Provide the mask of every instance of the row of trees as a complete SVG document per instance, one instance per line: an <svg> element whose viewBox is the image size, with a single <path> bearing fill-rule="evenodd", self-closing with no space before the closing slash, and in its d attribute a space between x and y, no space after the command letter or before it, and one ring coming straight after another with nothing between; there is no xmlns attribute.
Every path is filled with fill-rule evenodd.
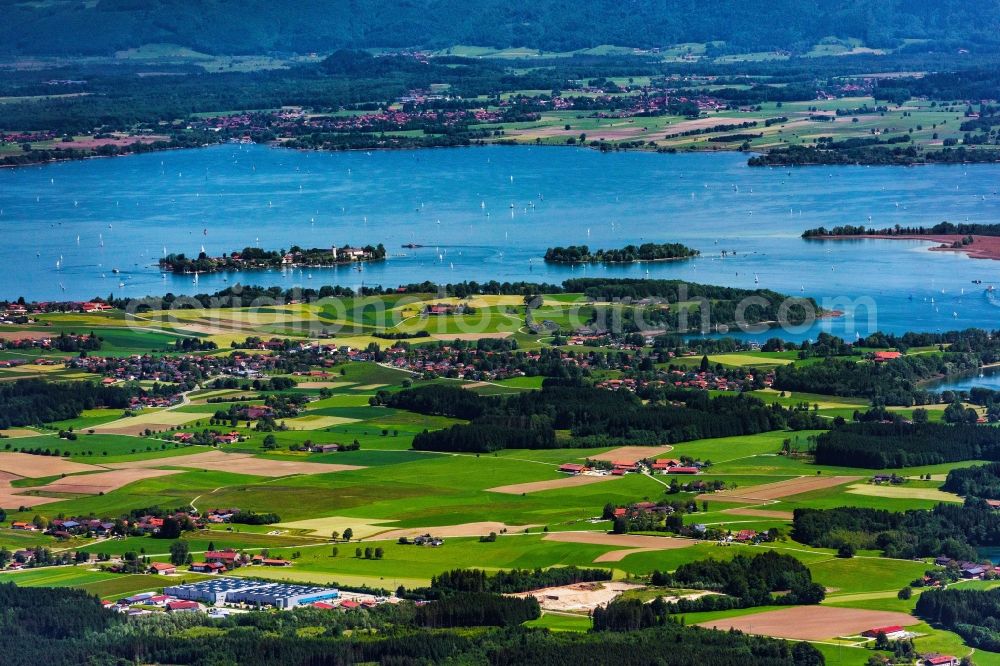
<svg viewBox="0 0 1000 666"><path fill-rule="evenodd" d="M767 551L752 557L739 555L729 561L711 559L699 560L681 565L673 573L654 571L651 580L654 585L718 591L738 601L736 608L775 604L782 605L813 604L821 602L825 597L825 587L812 581L810 570L795 557L773 551ZM692 612L696 610L711 610L688 607L682 608L675 604L672 612ZM695 607L703 600L712 599L708 596L693 601Z"/></svg>
<svg viewBox="0 0 1000 666"><path fill-rule="evenodd" d="M816 439L815 457L817 464L878 469L910 467L968 460L1000 460L1000 429L964 424L949 425L940 423L873 422L863 421L858 423L846 423L820 435Z"/></svg>
<svg viewBox="0 0 1000 666"><path fill-rule="evenodd" d="M807 230L802 234L802 238L835 236L887 235L891 236L900 235L973 235L996 236L1000 235L1000 224L962 223L957 224L944 221L929 227L920 226L914 227L906 227L897 224L893 227L877 229L851 225L838 226L828 229L821 227Z"/></svg>
<svg viewBox="0 0 1000 666"><path fill-rule="evenodd" d="M1000 498L1000 463L994 462L986 465L968 467L950 470L941 489L962 496L969 496L987 499Z"/></svg>
<svg viewBox="0 0 1000 666"><path fill-rule="evenodd" d="M941 354L908 355L878 364L858 363L852 359L828 358L819 363L804 365L787 365L776 368L773 386L780 391L809 392L830 395L861 397L887 405L906 406L938 402L941 398L936 394L921 388L919 382L936 377L978 369L986 358L992 358L996 351L992 347L986 352L952 352Z"/></svg>
<svg viewBox="0 0 1000 666"><path fill-rule="evenodd" d="M123 409L129 407L129 399L141 391L137 387L104 386L91 382L50 382L40 379L25 379L0 384L0 429L31 425L76 418L85 410L100 407Z"/></svg>
<svg viewBox="0 0 1000 666"><path fill-rule="evenodd" d="M538 449L564 447L591 448L643 441L679 442L697 439L753 434L784 428L796 413L776 405L768 406L758 399L747 395L709 397L705 392L672 390L662 395L647 394L648 404L630 392L614 392L587 386L565 384L548 378L540 391L529 392L502 398L477 398L479 405L467 394L458 405L463 414L470 415L479 412L468 425L457 425L447 429L418 433L412 444L416 450L459 451L487 453L506 448ZM397 404L406 404L438 414L458 415L446 400L451 391L435 390L425 397L419 396L425 388L407 390ZM574 438L568 441L556 438L555 430L570 430ZM808 417L805 425L815 425Z"/></svg>
<svg viewBox="0 0 1000 666"><path fill-rule="evenodd" d="M910 510L902 512L853 507L826 509L799 508L794 510L792 537L797 541L813 546L839 549L845 548L845 554L857 549L880 549L885 556L904 559L942 555L958 560L976 561L978 557L976 547L1000 546L1000 513L993 510L982 499L968 498L964 505L939 503L933 510Z"/></svg>
<svg viewBox="0 0 1000 666"><path fill-rule="evenodd" d="M950 589L929 590L919 596L915 610L918 615L929 622L955 632L962 636L970 646L991 652L1000 652L1000 589L984 590Z"/></svg>
<svg viewBox="0 0 1000 666"><path fill-rule="evenodd" d="M589 569L568 566L548 568L502 570L492 574L476 569L458 569L444 572L432 578L430 589L419 589L413 591L429 597L435 597L458 592L488 592L505 594L566 585L583 582L604 581L612 580L612 572L607 569Z"/></svg>

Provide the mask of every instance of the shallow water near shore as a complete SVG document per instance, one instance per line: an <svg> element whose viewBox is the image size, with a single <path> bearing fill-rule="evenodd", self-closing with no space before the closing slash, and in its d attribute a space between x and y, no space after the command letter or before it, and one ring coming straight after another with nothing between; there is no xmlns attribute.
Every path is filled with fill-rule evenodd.
<svg viewBox="0 0 1000 666"><path fill-rule="evenodd" d="M0 170L0 266L0 298L55 299L209 293L235 283L318 287L325 284L393 286L410 282L509 281L559 282L571 277L596 276L675 279L812 296L823 305L849 313L782 336L802 340L824 330L850 338L873 331L940 331L971 326L996 327L1000 312L986 286L1000 280L1000 262L972 259L957 253L928 251L926 242L905 240L803 241L799 235L807 228L844 224L927 226L942 221L1000 223L1000 165L877 167L748 168L744 153L662 155L632 152L604 154L587 149L502 147L385 152L316 153L251 146L225 146ZM256 245L266 249L380 243L389 250L389 260L356 270L349 267L284 272L249 272L192 276L162 275L155 263L164 251L194 256L203 248L213 256ZM688 261L578 266L544 264L542 256L549 245L587 244L592 248L614 248L643 242L680 242L700 250L703 256ZM765 339L769 332L746 336Z"/></svg>

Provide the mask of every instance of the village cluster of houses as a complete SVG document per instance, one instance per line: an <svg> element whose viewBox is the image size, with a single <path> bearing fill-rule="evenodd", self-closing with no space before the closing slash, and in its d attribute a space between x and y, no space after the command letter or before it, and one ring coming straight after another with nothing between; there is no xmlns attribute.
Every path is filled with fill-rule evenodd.
<svg viewBox="0 0 1000 666"><path fill-rule="evenodd" d="M973 580L993 579L1000 578L1000 567L989 563L982 563L966 561L957 561L942 554L935 559L935 564L944 567L956 567L962 578ZM932 586L940 585L940 581L934 580L930 580L925 575L925 582Z"/></svg>
<svg viewBox="0 0 1000 666"><path fill-rule="evenodd" d="M291 561L280 558L273 558L258 554L251 555L244 553L240 553L231 549L204 552L203 561L193 563L188 567L191 572L207 574L219 574L246 566L287 567L292 565ZM170 563L162 562L153 562L150 566L150 573L161 575L174 575L178 573L179 567Z"/></svg>
<svg viewBox="0 0 1000 666"><path fill-rule="evenodd" d="M210 524L227 524L240 510L236 508L214 508L201 513L178 511L164 516L144 515L133 518L122 517L115 520L104 518L83 517L55 518L44 524L37 525L28 521L11 521L10 529L20 531L38 531L59 538L69 538L77 536L102 537L133 535L131 536L155 535L163 525L165 518L172 518L184 525L189 525L193 528L201 529Z"/></svg>
<svg viewBox="0 0 1000 666"><path fill-rule="evenodd" d="M125 381L145 380L172 383L197 383L207 377L220 376L231 376L245 378L259 378L266 372L274 369L279 362L278 358L270 355L248 354L238 350L227 356L214 356L187 354L171 356L148 354L115 357L90 355L84 358L72 357L63 360L67 367L103 375L114 380Z"/></svg>
<svg viewBox="0 0 1000 666"><path fill-rule="evenodd" d="M117 601L101 600L101 606L131 616L147 615L154 612L192 612L204 610L204 606L196 602L178 599L169 595L153 592L143 592L118 599Z"/></svg>
<svg viewBox="0 0 1000 666"><path fill-rule="evenodd" d="M74 312L87 313L108 311L114 309L109 304L99 301L89 301L85 302L75 301L57 301L51 302L45 301L21 304L16 302L0 303L0 323L14 323L15 319L23 318L33 314L40 314L54 312Z"/></svg>
<svg viewBox="0 0 1000 666"><path fill-rule="evenodd" d="M741 390L746 383L751 383L755 381L755 375L749 372L739 378L734 379L723 375L708 371L684 371L675 369L670 371L667 379L661 380L638 380L630 377L609 379L598 382L595 386L611 390L622 390L633 391L650 386L660 386L671 385L681 388L689 388L702 390L735 391ZM767 373L763 379L763 387L770 387L774 378L773 373Z"/></svg>
<svg viewBox="0 0 1000 666"><path fill-rule="evenodd" d="M692 475L700 473L705 465L703 461L693 461L688 465L677 459L656 459L654 460L620 460L611 462L609 466L588 461L588 464L570 463L565 463L559 466L558 471L572 475L621 476L630 473L640 473L644 472L664 474Z"/></svg>
<svg viewBox="0 0 1000 666"><path fill-rule="evenodd" d="M242 437L240 432L234 430L228 433L221 433L215 432L212 436L213 443L219 445L233 444L241 441ZM187 444L194 443L195 433L187 432L178 432L173 435L172 439L177 442Z"/></svg>

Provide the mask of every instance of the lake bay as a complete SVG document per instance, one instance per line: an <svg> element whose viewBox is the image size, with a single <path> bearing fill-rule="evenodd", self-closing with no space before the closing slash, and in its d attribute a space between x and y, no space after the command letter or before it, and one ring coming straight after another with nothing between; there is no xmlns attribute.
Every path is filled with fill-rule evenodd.
<svg viewBox="0 0 1000 666"><path fill-rule="evenodd" d="M838 302L874 304L874 317L861 307L856 316L830 319L790 337L814 337L820 328L850 338L877 330L895 332L996 326L1000 312L984 287L999 279L1000 264L949 252L930 252L923 241L803 241L799 235L807 228L842 224L928 226L941 221L1000 223L1000 166L748 168L744 153L657 154L558 148L500 147L387 152L313 153L254 146L225 146L0 170L0 259L6 267L0 297L35 300L206 293L234 283L318 287L325 284L393 286L410 282L509 281L559 282L573 276L596 276L677 279L810 296L835 308ZM165 252L218 255L256 244L265 249L380 243L389 250L389 260L356 270L343 268L202 275L196 285L190 276L162 275L155 262ZM542 263L546 247L586 243L592 248L614 248L644 242L681 242L703 252L695 260L619 266L559 266ZM424 248L403 249L408 242ZM721 250L737 253L722 259Z"/></svg>

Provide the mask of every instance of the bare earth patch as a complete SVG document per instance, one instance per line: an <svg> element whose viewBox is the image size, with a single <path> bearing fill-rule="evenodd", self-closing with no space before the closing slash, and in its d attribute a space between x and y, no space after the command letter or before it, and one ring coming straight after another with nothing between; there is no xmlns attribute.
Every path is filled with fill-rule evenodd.
<svg viewBox="0 0 1000 666"><path fill-rule="evenodd" d="M513 335L513 331L507 332L495 332L473 333L452 333L432 334L431 338L444 341L461 340L465 341L472 340L477 340L483 338L498 339L502 339Z"/></svg>
<svg viewBox="0 0 1000 666"><path fill-rule="evenodd" d="M0 470L14 474L21 477L37 478L65 474L93 471L99 471L103 468L97 466L73 462L52 456L39 456L21 453L1 452L0 457Z"/></svg>
<svg viewBox="0 0 1000 666"><path fill-rule="evenodd" d="M632 446L620 447L604 453L596 455L588 456L589 459L594 460L613 462L621 461L634 463L639 460L657 457L674 449L669 445L663 445L661 446Z"/></svg>
<svg viewBox="0 0 1000 666"><path fill-rule="evenodd" d="M23 478L13 473L0 471L0 508L9 509L14 509L24 506L33 506L52 502L61 501L57 498L41 497L17 495L15 492L23 492L27 489L16 489L11 487L11 481Z"/></svg>
<svg viewBox="0 0 1000 666"><path fill-rule="evenodd" d="M745 616L722 619L700 623L698 626L723 630L735 629L748 633L783 638L803 640L821 640L844 636L853 636L871 628L894 625L907 626L916 624L920 621L912 615L898 612L877 611L814 605L789 608Z"/></svg>
<svg viewBox="0 0 1000 666"><path fill-rule="evenodd" d="M603 476L589 475L576 475L557 479L508 485L486 489L489 492L519 495L523 493L530 493L572 487L622 478L608 475Z"/></svg>
<svg viewBox="0 0 1000 666"><path fill-rule="evenodd" d="M52 332L38 331L12 330L0 330L0 340L11 341L28 339L33 340L40 340L53 337Z"/></svg>
<svg viewBox="0 0 1000 666"><path fill-rule="evenodd" d="M482 381L478 381L459 385L461 388L468 389L473 389L486 387L492 385L488 382Z"/></svg>
<svg viewBox="0 0 1000 666"><path fill-rule="evenodd" d="M612 601L626 591L644 587L640 585L616 581L579 583L564 586L544 588L527 592L509 595L520 598L535 597L543 610L570 612L589 612Z"/></svg>
<svg viewBox="0 0 1000 666"><path fill-rule="evenodd" d="M295 530L302 530L312 532L322 536L329 536L334 530L342 533L345 529L350 528L355 538L363 539L388 528L386 524L398 522L397 520L333 516L315 518L276 524L275 526Z"/></svg>
<svg viewBox="0 0 1000 666"><path fill-rule="evenodd" d="M134 423L123 425L120 427L109 428L105 426L99 426L94 429L96 433L134 436L139 436L144 435L147 429L153 432L159 432L169 430L175 427L178 424L148 422L146 423ZM202 418L208 418L210 415L205 414Z"/></svg>
<svg viewBox="0 0 1000 666"><path fill-rule="evenodd" d="M878 485L863 483L849 486L846 493L869 496L904 499L916 499L943 502L961 503L963 499L957 495L932 488L910 487L906 485Z"/></svg>
<svg viewBox="0 0 1000 666"><path fill-rule="evenodd" d="M179 473L179 470L168 470L136 468L134 469L120 469L103 472L63 477L36 489L41 492L91 494L107 493L139 480L169 475Z"/></svg>
<svg viewBox="0 0 1000 666"><path fill-rule="evenodd" d="M669 537L662 537L639 535L627 535L611 534L600 532L553 532L546 535L542 540L563 542L615 546L626 548L642 548L652 550L669 550L689 547L695 544L694 540Z"/></svg>
<svg viewBox="0 0 1000 666"><path fill-rule="evenodd" d="M355 385L353 382L325 381L308 381L306 382L299 382L297 385L298 388L311 389L321 389L325 388L329 389L338 388L342 388Z"/></svg>
<svg viewBox="0 0 1000 666"><path fill-rule="evenodd" d="M787 511L760 509L749 507L734 508L723 510L723 513L738 515L778 519L781 520L792 520L793 516L793 512Z"/></svg>
<svg viewBox="0 0 1000 666"><path fill-rule="evenodd" d="M226 453L222 451L214 450L190 455L117 463L108 463L106 467L117 469L141 469L175 467L198 469L207 469L242 474L270 477L278 477L296 474L320 474L364 468L359 466L305 462L259 458L254 457L248 454Z"/></svg>
<svg viewBox="0 0 1000 666"><path fill-rule="evenodd" d="M697 500L712 500L726 502L759 502L759 503L832 487L855 481L863 477L855 476L808 476L746 488L739 488L729 491L724 491L699 495Z"/></svg>
<svg viewBox="0 0 1000 666"><path fill-rule="evenodd" d="M43 434L33 430L21 428L12 428L14 429L0 430L0 434L7 438L19 438L40 436Z"/></svg>
<svg viewBox="0 0 1000 666"><path fill-rule="evenodd" d="M380 539L397 539L401 537L410 538L426 534L430 534L436 537L464 537L487 536L492 532L499 533L504 529L510 532L521 532L525 529L538 526L534 524L528 525L507 525L501 522L491 521L484 521L447 526L443 526L395 529L380 533L376 536Z"/></svg>

